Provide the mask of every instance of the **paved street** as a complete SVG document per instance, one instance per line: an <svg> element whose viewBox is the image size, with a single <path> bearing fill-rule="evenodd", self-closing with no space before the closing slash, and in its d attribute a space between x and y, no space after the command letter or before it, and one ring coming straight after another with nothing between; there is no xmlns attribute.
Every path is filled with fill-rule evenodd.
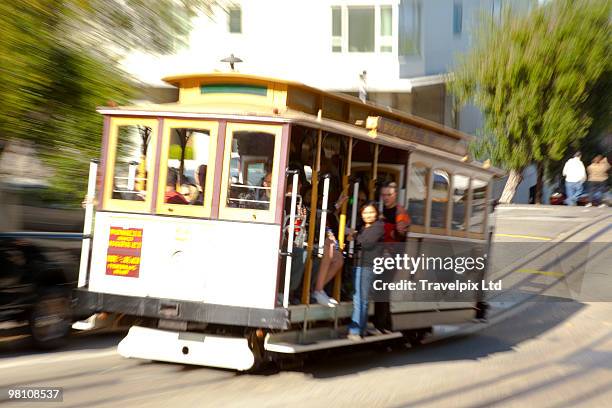
<svg viewBox="0 0 612 408"><path fill-rule="evenodd" d="M72 339L68 347L53 353L32 352L26 338L0 342L0 389L13 386L59 386L64 388L64 402L45 406L79 407L126 406L262 406L283 407L318 406L351 407L398 406L439 407L539 406L546 407L605 406L612 400L612 301L612 210L595 208L537 207L498 207L497 226L493 256L504 257L493 278L503 278L506 291L490 299L493 306L489 323L456 327L440 327L427 344L411 349L383 349L372 347L311 358L300 368L249 375L215 369L124 359L114 352L121 334L87 335ZM507 250L495 252L496 248L517 248L514 252ZM566 248L576 252L566 257ZM6 401L0 401L3 406L11 405Z"/></svg>

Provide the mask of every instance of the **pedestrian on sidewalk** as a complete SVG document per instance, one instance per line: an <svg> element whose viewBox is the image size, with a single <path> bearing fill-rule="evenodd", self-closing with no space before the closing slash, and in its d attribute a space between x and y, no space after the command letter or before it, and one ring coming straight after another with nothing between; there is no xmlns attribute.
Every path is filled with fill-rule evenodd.
<svg viewBox="0 0 612 408"><path fill-rule="evenodd" d="M584 165L581 160L581 152L579 151L574 154L574 156L565 163L562 174L565 178L566 194L566 199L565 201L566 205L575 206L583 191L583 186L586 179L586 171Z"/></svg>
<svg viewBox="0 0 612 408"><path fill-rule="evenodd" d="M590 202L586 206L594 206L598 205L602 207L606 206L602 202L603 194L605 193L607 186L608 172L610 168L607 158L601 155L597 155L587 169L588 173L588 178L590 193Z"/></svg>

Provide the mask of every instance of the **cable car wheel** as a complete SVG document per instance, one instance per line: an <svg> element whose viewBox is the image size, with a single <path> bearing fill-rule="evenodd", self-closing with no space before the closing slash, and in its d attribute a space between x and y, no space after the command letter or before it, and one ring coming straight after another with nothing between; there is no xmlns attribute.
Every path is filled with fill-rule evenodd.
<svg viewBox="0 0 612 408"><path fill-rule="evenodd" d="M403 340L408 343L413 347L416 347L421 345L426 337L434 330L430 327L428 328L419 329L413 330L406 330L401 332L403 336Z"/></svg>

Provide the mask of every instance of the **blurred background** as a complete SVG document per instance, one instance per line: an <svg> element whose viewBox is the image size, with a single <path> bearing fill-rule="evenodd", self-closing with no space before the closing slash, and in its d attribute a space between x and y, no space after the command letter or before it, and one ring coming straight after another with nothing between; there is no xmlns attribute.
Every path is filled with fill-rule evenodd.
<svg viewBox="0 0 612 408"><path fill-rule="evenodd" d="M609 396L612 347L610 303L582 303L570 298L555 303L521 302L503 297L493 302L490 326L448 329L459 337L418 349L384 353L367 351L316 362L297 373L284 373L277 383L263 376L235 376L228 372L119 359L114 350L119 337L74 341L60 357L40 359L10 341L26 333L43 349L62 346L72 324L70 292L76 283L80 255L89 160L100 157L102 118L95 107L129 104L174 102L179 92L160 79L168 75L230 70L221 60L233 54L243 61L235 65L238 72L295 80L327 91L347 93L381 105L398 109L477 136L469 155L509 171L496 187L495 198L514 205L497 210L497 236L515 242L554 243L561 239L601 244L603 257L596 260L599 289L609 294L610 216L595 209L522 205L563 203L563 164L580 149L585 167L599 154L612 163L611 101L612 61L612 0L17 0L0 2L0 353L15 359L0 361L0 370L11 369L14 384L61 382L56 385L70 387L78 406L110 405L165 393L186 406L202 405L201 385L212 384L206 400L221 404L272 403L328 402L330 396L345 405L358 399L366 406L424 406L486 406L516 402L555 406L570 406ZM528 275L535 298L539 300L550 276ZM611 204L608 182L602 205ZM588 189L579 204L590 204ZM337 393L339 384L352 392ZM168 405L162 397L150 403Z"/></svg>

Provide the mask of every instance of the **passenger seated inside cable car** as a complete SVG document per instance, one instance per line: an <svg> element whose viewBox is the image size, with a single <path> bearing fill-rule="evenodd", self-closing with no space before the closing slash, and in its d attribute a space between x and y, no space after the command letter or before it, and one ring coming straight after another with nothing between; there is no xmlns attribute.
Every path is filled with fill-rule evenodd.
<svg viewBox="0 0 612 408"><path fill-rule="evenodd" d="M269 208L269 205L271 193L271 182L272 176L271 172L267 172L262 179L258 189L255 195L258 202L255 204L257 209L265 210Z"/></svg>
<svg viewBox="0 0 612 408"><path fill-rule="evenodd" d="M178 181L178 176L175 169L169 167L168 171L167 180L165 190L164 202L170 204L189 204L189 201L180 193L176 191L176 185Z"/></svg>
<svg viewBox="0 0 612 408"><path fill-rule="evenodd" d="M262 210L269 210L272 184L272 165L274 158L275 135L267 132L235 131L231 141L231 152L230 169L231 181L228 191L228 207Z"/></svg>
<svg viewBox="0 0 612 408"><path fill-rule="evenodd" d="M325 225L325 239L323 245L323 254L320 261L313 293L313 297L316 302L323 305L334 306L338 304L338 299L329 296L325 290L325 286L341 273L344 265L344 258L339 241L339 212L343 204L348 200L347 189L343 190L340 179L342 165L340 152L344 147L342 138L330 134L324 146L321 167L321 172L329 177L328 206ZM319 202L322 202L323 191L321 187Z"/></svg>
<svg viewBox="0 0 612 408"><path fill-rule="evenodd" d="M208 130L202 129L178 127L171 127L169 131L170 138L166 156L168 167L168 176L166 192L170 197L166 197L164 202L169 204L190 205L203 205L206 185L207 165L209 157L209 148L210 135ZM174 181L173 186L169 185L171 181ZM173 193L178 193L180 197Z"/></svg>
<svg viewBox="0 0 612 408"><path fill-rule="evenodd" d="M180 187L180 192L185 198L188 202L188 204L193 205L196 201L199 195L198 188L195 183L192 183L191 181L187 181L183 183L182 183Z"/></svg>
<svg viewBox="0 0 612 408"><path fill-rule="evenodd" d="M197 195L195 199L191 204L198 205L202 205L204 201L204 194L206 181L207 169L207 165L203 164L199 165L195 172L195 179L197 191Z"/></svg>

